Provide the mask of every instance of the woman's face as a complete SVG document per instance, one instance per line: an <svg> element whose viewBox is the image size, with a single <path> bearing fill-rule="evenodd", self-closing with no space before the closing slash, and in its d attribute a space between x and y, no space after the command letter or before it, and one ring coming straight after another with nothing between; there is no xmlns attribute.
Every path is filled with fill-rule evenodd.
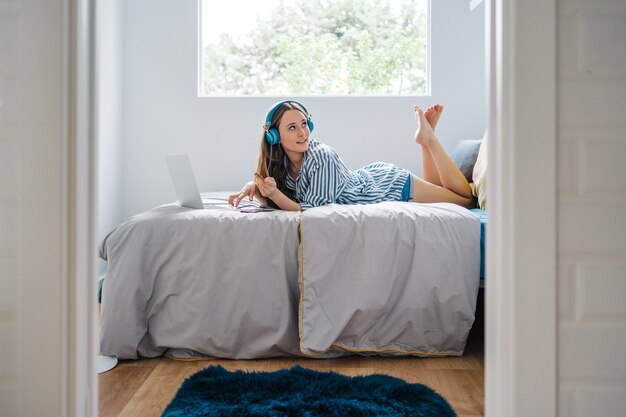
<svg viewBox="0 0 626 417"><path fill-rule="evenodd" d="M287 154L292 153L302 153L308 150L310 130L309 129L306 116L300 110L287 110L283 115L279 123L278 129L280 136L280 143Z"/></svg>

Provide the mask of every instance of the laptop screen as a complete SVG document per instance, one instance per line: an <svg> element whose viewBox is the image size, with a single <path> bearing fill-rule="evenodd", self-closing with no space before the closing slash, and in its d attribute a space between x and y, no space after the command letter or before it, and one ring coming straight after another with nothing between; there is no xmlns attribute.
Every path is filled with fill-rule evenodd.
<svg viewBox="0 0 626 417"><path fill-rule="evenodd" d="M200 194L197 186L188 155L168 155L166 160L177 196L181 206L191 208L200 209L204 208Z"/></svg>

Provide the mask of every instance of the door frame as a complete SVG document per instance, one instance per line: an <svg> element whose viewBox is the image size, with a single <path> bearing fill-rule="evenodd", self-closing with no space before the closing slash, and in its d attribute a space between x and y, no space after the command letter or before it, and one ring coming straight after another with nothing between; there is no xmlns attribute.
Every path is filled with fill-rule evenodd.
<svg viewBox="0 0 626 417"><path fill-rule="evenodd" d="M65 319L65 375L63 379L67 382L63 407L64 415L76 417L98 416L98 382L96 366L97 338L96 282L97 270L96 266L97 188L97 90L95 57L96 47L96 5L98 0L66 0L65 17L67 22L65 39L66 45L66 73L65 77L66 103L67 143L64 166L66 167L64 192L67 245L65 258L68 265L67 272Z"/></svg>
<svg viewBox="0 0 626 417"><path fill-rule="evenodd" d="M487 236L487 256L485 352L485 415L489 417L539 416L552 417L557 416L557 219L556 215L557 181L557 80L556 61L557 23L557 0L486 0L487 27L489 127L488 167L489 222Z"/></svg>

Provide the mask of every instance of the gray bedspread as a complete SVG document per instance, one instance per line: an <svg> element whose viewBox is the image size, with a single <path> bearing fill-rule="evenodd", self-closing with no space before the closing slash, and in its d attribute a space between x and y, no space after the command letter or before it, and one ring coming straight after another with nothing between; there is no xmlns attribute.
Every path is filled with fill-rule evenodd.
<svg viewBox="0 0 626 417"><path fill-rule="evenodd" d="M332 205L306 211L302 219L301 262L301 301L299 322L302 353L315 356L329 352L346 352L380 354L409 354L422 356L462 354L469 331L473 323L479 284L480 256L479 242L480 236L479 222L468 210L453 204L380 203L369 205Z"/></svg>
<svg viewBox="0 0 626 417"><path fill-rule="evenodd" d="M101 340L101 354L123 358L152 357L164 354L180 357L208 355L229 358L255 358L299 354L297 329L298 275L298 213L280 211L245 214L231 208L217 200L217 204L204 210L187 209L175 204L161 206L136 216L116 228L100 244L100 256L108 262L102 297ZM209 204L214 200L202 199Z"/></svg>
<svg viewBox="0 0 626 417"><path fill-rule="evenodd" d="M330 357L352 352L387 354L460 354L473 321L479 278L479 220L468 211L455 205L422 205L407 203L383 203L371 205L318 207L301 213L279 211L255 213L243 213L226 205L222 199L204 197L206 210L193 210L170 204L158 207L136 216L115 228L100 244L100 256L108 262L103 288L100 345L102 354L125 359L166 355L185 358L204 356L242 359L284 356L303 356Z"/></svg>

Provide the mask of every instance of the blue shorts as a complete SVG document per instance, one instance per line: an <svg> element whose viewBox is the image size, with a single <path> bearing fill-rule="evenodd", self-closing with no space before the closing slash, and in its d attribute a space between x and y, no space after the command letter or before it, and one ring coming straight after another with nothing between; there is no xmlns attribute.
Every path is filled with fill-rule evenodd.
<svg viewBox="0 0 626 417"><path fill-rule="evenodd" d="M406 202L408 202L412 200L413 196L413 185L412 176L410 173L405 183L401 192L401 201Z"/></svg>

